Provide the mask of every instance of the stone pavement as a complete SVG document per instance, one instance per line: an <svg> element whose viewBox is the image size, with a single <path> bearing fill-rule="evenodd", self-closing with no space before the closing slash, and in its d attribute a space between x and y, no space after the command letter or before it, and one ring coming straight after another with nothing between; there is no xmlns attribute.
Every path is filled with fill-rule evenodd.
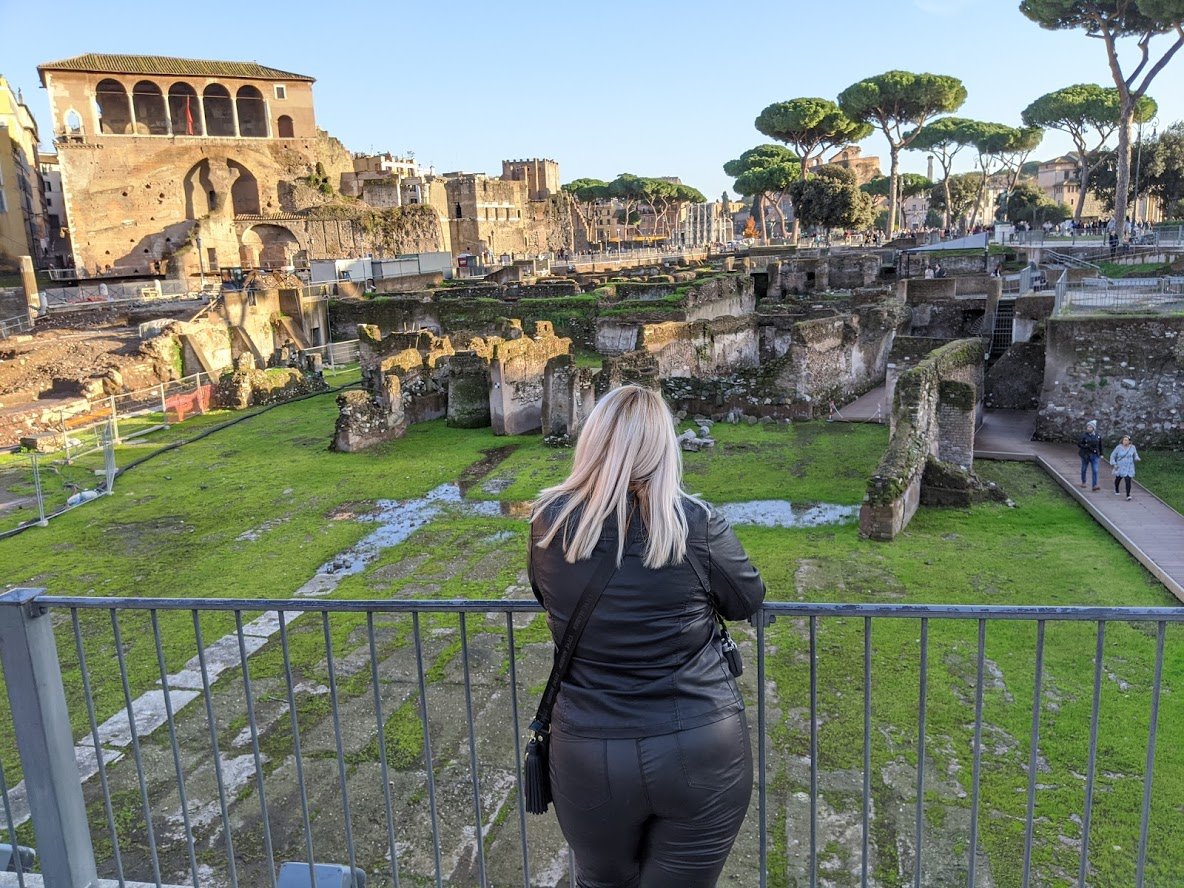
<svg viewBox="0 0 1184 888"><path fill-rule="evenodd" d="M844 405L835 404L836 410L830 416L828 421L843 422L868 422L887 423L890 406L886 403L886 391L885 386L881 385L851 402Z"/></svg>
<svg viewBox="0 0 1184 888"><path fill-rule="evenodd" d="M1074 445L1032 441L1036 417L1034 411L991 410L985 412L983 424L976 433L975 457L981 459L1005 459L1034 461L1047 472L1140 562L1180 600L1184 602L1184 517L1137 482L1132 485L1132 501L1113 494L1113 474L1104 460L1099 471L1100 491L1080 487L1080 460Z"/></svg>

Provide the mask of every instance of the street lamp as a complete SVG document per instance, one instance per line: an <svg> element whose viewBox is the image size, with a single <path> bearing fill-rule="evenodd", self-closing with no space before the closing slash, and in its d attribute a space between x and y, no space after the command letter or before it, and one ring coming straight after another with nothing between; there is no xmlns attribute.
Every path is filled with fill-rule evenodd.
<svg viewBox="0 0 1184 888"><path fill-rule="evenodd" d="M1139 182L1141 170L1141 158L1143 147L1143 129L1144 121L1140 119L1138 129L1138 147L1134 187L1134 195L1135 205L1131 220L1138 221L1139 203ZM1156 139L1157 133L1158 117L1153 117L1150 122L1153 128L1152 138ZM1148 207L1145 202L1143 209L1143 221L1146 222Z"/></svg>

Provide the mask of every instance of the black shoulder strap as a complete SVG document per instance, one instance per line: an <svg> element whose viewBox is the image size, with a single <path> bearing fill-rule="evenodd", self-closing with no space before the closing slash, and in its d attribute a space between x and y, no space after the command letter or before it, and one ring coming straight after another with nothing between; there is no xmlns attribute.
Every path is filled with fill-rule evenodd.
<svg viewBox="0 0 1184 888"><path fill-rule="evenodd" d="M530 730L535 733L545 732L549 729L551 714L558 692L560 683L568 670L578 642L598 601L618 567L614 551L604 554L594 570L571 618L556 653L555 660L544 692Z"/></svg>
<svg viewBox="0 0 1184 888"><path fill-rule="evenodd" d="M693 570L715 608L715 615L721 629L721 633L726 636L727 632L725 621L719 611L712 596L709 575L701 560L693 550L688 539L686 550L686 560Z"/></svg>

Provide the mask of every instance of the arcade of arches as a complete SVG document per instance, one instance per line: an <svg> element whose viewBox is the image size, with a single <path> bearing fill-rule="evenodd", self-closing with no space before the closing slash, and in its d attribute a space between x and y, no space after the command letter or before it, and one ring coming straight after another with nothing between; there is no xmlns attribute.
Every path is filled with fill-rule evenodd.
<svg viewBox="0 0 1184 888"><path fill-rule="evenodd" d="M121 135L203 136L251 138L291 138L295 136L292 118L288 115L280 115L272 128L267 101L257 86L242 85L233 93L223 84L209 83L200 94L189 82L177 81L168 86L167 97L158 84L147 79L134 84L130 95L123 83L108 77L97 85L95 95L101 133Z"/></svg>

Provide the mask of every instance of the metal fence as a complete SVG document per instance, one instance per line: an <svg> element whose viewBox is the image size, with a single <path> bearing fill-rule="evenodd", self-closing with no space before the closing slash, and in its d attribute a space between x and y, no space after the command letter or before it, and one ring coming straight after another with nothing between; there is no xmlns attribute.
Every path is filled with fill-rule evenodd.
<svg viewBox="0 0 1184 888"><path fill-rule="evenodd" d="M1091 278L1072 284L1065 282L1063 288L1059 282L1055 310L1057 315L1089 314L1153 313L1163 314L1184 312L1184 277L1169 276L1160 278L1136 278L1112 279L1103 277Z"/></svg>
<svg viewBox="0 0 1184 888"><path fill-rule="evenodd" d="M51 311L68 306L73 307L86 303L119 303L149 301L171 301L179 299L195 299L204 298L204 293L200 288L195 289L186 281L161 279L148 281L118 282L101 282L75 286L43 288L42 292Z"/></svg>
<svg viewBox="0 0 1184 888"><path fill-rule="evenodd" d="M21 333L30 332L33 328L27 313L4 320L0 320L0 339L7 339L9 336Z"/></svg>
<svg viewBox="0 0 1184 888"><path fill-rule="evenodd" d="M556 885L572 865L553 818L527 818L521 793L524 726L551 662L551 644L533 601L347 601L49 597L34 589L0 595L0 645L12 723L0 719L0 736L15 735L20 760L0 751L4 835L37 848L47 884L60 888L89 887L99 869L107 877L203 886L273 886L282 859L365 867L376 884ZM933 823L943 814L933 796L941 747L927 736L932 663L948 663L949 649L930 649L931 635L959 629L970 650L958 723L968 735L969 788L956 808L970 817L957 849L957 876L940 884L981 885L986 835L1001 830L1018 850L1003 864L1023 887L1049 883L1033 852L1066 849L1039 809L1049 766L1040 750L1044 735L1080 738L1080 760L1066 766L1082 779L1079 840L1072 844L1077 886L1093 884L1090 841L1099 782L1112 766L1098 737L1103 683L1111 680L1107 638L1127 655L1142 645L1151 669L1145 685L1119 699L1128 733L1147 719L1140 792L1118 813L1108 788L1107 811L1124 822L1121 850L1136 887L1177 851L1149 846L1161 695L1167 639L1171 627L1170 663L1179 658L1184 609L768 603L743 641L756 663L742 680L754 705L757 790L727 878L744 886L786 882L786 856L801 859L791 884L816 886L833 868L833 846L845 840L857 856L846 870L851 885L934 884ZM983 708L1001 704L987 641L1018 626L1032 642L1027 753L1001 770ZM913 756L897 783L907 787L896 815L873 790L873 748L890 729L876 715L894 703L874 695L882 669L916 673L916 735L896 738ZM823 721L844 694L856 716L835 738L858 765L840 775L858 801L845 823L824 815L821 766ZM1067 724L1062 684L1068 673L1093 676L1087 722ZM799 794L773 782L788 766L773 731L796 731ZM882 650L894 635L916 640L914 662L886 662ZM1013 817L984 816L983 788L1015 800ZM892 816L910 825L888 850L873 833ZM894 883L875 871L875 847L900 856ZM797 688L772 685L770 668L793 662ZM839 656L854 677L838 688L826 677ZM783 816L787 799L804 813L792 831ZM1176 818L1172 798L1155 807L1157 817ZM1023 805L1011 775L1023 771ZM847 647L834 651L838 630L846 631Z"/></svg>

